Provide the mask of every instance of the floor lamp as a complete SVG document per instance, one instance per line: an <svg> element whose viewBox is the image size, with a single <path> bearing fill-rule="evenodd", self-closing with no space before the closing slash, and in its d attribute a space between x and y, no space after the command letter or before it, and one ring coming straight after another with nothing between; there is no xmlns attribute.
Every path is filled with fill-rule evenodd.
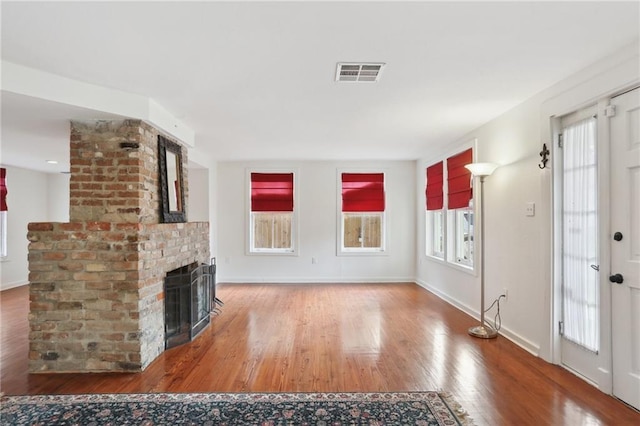
<svg viewBox="0 0 640 426"><path fill-rule="evenodd" d="M479 338L488 339L497 337L497 331L485 323L485 255L484 202L484 180L494 172L498 165L490 163L474 163L464 166L471 172L474 177L480 177L480 231L481 249L480 253L481 261L481 311L480 325L469 328L468 333L472 336Z"/></svg>

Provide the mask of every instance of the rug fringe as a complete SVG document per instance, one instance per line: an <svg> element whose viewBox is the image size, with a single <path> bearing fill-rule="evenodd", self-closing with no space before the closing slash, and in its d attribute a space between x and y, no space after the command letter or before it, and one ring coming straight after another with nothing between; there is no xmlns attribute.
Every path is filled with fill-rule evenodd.
<svg viewBox="0 0 640 426"><path fill-rule="evenodd" d="M450 393L445 391L439 390L438 394L449 407L452 412L456 415L462 426L474 426L475 424L473 420L470 416L467 411L462 408L462 407L454 398Z"/></svg>

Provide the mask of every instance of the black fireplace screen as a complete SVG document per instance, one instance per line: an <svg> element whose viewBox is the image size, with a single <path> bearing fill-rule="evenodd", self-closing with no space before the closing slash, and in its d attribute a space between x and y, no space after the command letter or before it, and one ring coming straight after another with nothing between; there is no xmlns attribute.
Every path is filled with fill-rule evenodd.
<svg viewBox="0 0 640 426"><path fill-rule="evenodd" d="M215 262L210 265L193 263L169 272L165 278L164 288L165 292L165 350L190 341L210 324L210 314L213 308L212 303L215 299Z"/></svg>

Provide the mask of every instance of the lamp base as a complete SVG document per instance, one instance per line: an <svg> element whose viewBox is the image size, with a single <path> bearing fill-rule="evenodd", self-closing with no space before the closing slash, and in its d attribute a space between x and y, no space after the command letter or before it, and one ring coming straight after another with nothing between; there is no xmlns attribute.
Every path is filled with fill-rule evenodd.
<svg viewBox="0 0 640 426"><path fill-rule="evenodd" d="M498 334L498 332L492 328L487 326L480 325L469 328L468 331L469 335L479 338L487 339L496 338Z"/></svg>

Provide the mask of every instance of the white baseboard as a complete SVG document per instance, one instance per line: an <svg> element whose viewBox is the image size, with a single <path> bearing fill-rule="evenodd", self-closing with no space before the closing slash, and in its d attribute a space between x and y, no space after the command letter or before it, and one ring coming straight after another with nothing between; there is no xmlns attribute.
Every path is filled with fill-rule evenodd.
<svg viewBox="0 0 640 426"><path fill-rule="evenodd" d="M427 283L421 280L416 279L415 282L420 286L467 314L479 321L480 317L479 311L476 310L452 298L438 289L431 286ZM539 357L540 350L539 346L509 329L503 326L499 332L500 335L506 338L533 355Z"/></svg>
<svg viewBox="0 0 640 426"><path fill-rule="evenodd" d="M263 279L259 279L255 277L217 277L218 283L231 284L312 284L335 283L415 283L414 277L390 277L382 278L360 277L352 277L348 278L342 277L300 277L296 278L286 277L271 277Z"/></svg>

